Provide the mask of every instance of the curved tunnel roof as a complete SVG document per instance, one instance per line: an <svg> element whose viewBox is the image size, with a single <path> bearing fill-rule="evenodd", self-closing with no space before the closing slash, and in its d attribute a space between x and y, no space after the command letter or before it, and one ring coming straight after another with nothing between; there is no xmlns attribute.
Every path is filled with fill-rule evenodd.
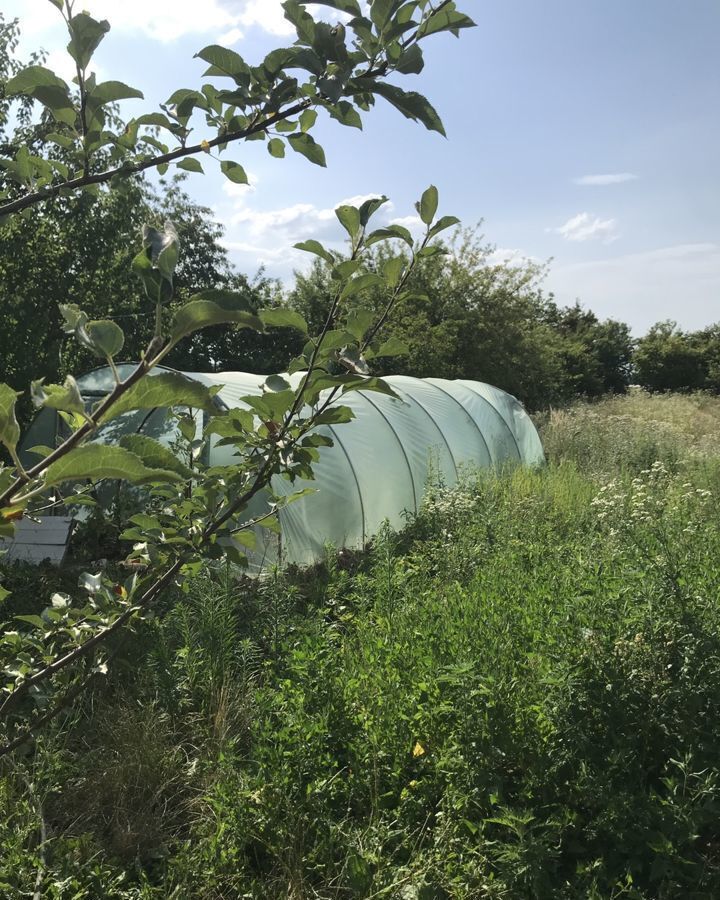
<svg viewBox="0 0 720 900"><path fill-rule="evenodd" d="M315 481L290 483L279 476L273 479L272 489L280 496L309 486L316 492L281 510L282 546L279 552L277 537L259 528L256 565L266 564L280 554L287 563L308 564L323 558L327 546L361 547L387 519L393 527L402 527L405 513L418 511L430 476L436 475L448 486L455 484L464 466L497 467L510 463L533 465L544 463L543 449L535 427L519 400L488 384L466 380L420 379L404 376L388 376L383 379L397 394L397 398L377 392L357 390L342 396L338 402L351 408L355 417L349 424L320 426L317 430L333 439L334 446L320 448L320 460L314 465ZM261 393L266 376L235 372L186 374L207 386L220 386L218 396L228 408L244 406L242 397ZM97 369L77 381L83 394L106 391L111 385L109 370ZM219 465L232 462L231 447L210 447L210 463Z"/></svg>

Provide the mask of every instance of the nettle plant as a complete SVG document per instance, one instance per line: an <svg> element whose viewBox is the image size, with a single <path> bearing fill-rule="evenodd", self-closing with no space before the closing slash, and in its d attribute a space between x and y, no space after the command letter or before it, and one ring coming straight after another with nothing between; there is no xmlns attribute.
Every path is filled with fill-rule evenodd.
<svg viewBox="0 0 720 900"><path fill-rule="evenodd" d="M381 197L335 210L349 238L349 254L339 254L312 240L296 245L331 264L335 296L321 332L312 336L299 313L280 308L252 311L237 294L222 290L203 290L172 314L173 276L181 250L174 227L142 229L142 248L132 264L155 311L155 333L132 372L122 377L116 364L125 336L114 320L93 321L75 304L62 307L66 331L112 369L116 382L105 398L87 406L72 375L61 385L32 382L31 392L35 407L56 409L67 424L67 437L56 447L37 448L38 462L26 469L18 458L17 390L0 384L0 438L12 464L0 467L0 536L12 537L17 520L53 506L92 502L86 487L110 479L144 487L148 511L132 517L124 536L135 543L125 563L133 574L120 584L102 574L82 576L77 596L55 593L41 615L22 616L0 637L0 757L23 745L73 701L96 676L103 674L137 623L169 587L194 574L203 560L225 558L242 566L258 526L278 529L277 508L304 493L276 499L270 513L254 520L248 510L257 493L270 490L272 476L312 478L312 467L327 438L314 432L316 425L348 423L352 413L337 400L354 389L390 391L371 371L372 358L403 352L397 340L380 345L376 336L396 305L413 299L406 283L418 260L443 250L432 239L459 221L450 215L437 219L438 193L431 185L416 206L426 232L418 243L401 225L370 229L370 219L388 198ZM360 112L369 111L378 95L427 128L444 133L438 114L424 97L385 81L392 74L419 73L423 67L422 41L434 33L469 27L474 23L451 2L371 0L365 16L357 0L325 0L345 21L335 24L315 20L298 0L286 0L282 7L298 33L294 46L275 50L253 67L233 51L212 44L199 52L212 82L174 92L162 109L131 120L119 128L116 102L143 94L117 81L98 82L87 69L110 24L74 10L72 0L50 0L67 23L76 75L72 88L49 68L34 64L15 73L3 86L5 98L38 102L50 151L39 157L22 145L12 158L1 159L0 217L21 213L52 198L101 189L150 169L163 173L171 164L191 172L203 172L201 161L221 154L220 168L232 182L247 183L245 170L226 153L241 140L264 140L271 156L284 157L287 145L316 164L325 165L324 151L309 134L322 111L346 126L362 127ZM213 392L173 371L152 372L181 340L203 327L224 324L261 331L281 327L297 328L307 339L302 355L289 362L286 375L267 378L262 396L245 397L246 409L222 409ZM137 434L108 439L120 415L154 408L204 410L205 427L199 436L193 416L175 412L188 455L178 454L152 438ZM235 463L220 467L205 465L202 449L211 439L233 447ZM376 271L366 264L366 252L379 241L399 241L399 250ZM380 316L363 309L363 291L385 290L388 302ZM189 143L200 120L205 139Z"/></svg>

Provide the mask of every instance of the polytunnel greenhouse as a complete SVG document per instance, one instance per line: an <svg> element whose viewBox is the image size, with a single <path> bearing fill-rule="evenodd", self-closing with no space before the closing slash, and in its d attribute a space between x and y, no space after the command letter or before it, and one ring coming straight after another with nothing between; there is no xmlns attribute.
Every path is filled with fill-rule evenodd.
<svg viewBox="0 0 720 900"><path fill-rule="evenodd" d="M315 481L290 483L277 475L271 489L280 497L311 486L314 492L279 510L281 536L257 528L258 545L250 562L255 569L279 560L305 566L324 557L327 546L361 548L387 519L393 527L403 527L405 513L418 511L429 479L434 476L448 486L455 484L463 467L498 467L508 464L538 465L545 461L542 446L530 417L518 399L488 384L465 380L421 379L404 376L388 376L384 378L397 397L373 391L352 391L336 401L352 410L355 418L348 424L319 426L316 431L331 438L334 446L320 448L320 460L314 465ZM243 396L261 394L267 376L235 372L213 373L182 373L208 387L218 386L217 400L227 408L243 407ZM127 413L116 420L114 441L124 433L143 433L169 444L176 438L174 420L168 417L166 409ZM61 424L53 410L45 409L38 415L22 442L25 449L39 444L54 445ZM91 403L111 390L114 383L109 369L98 369L77 380L83 397ZM232 448L212 444L207 461L213 465L233 464ZM270 498L257 495L250 515L261 515ZM119 374L124 378L133 368L122 366ZM202 413L198 413L198 434L202 428Z"/></svg>

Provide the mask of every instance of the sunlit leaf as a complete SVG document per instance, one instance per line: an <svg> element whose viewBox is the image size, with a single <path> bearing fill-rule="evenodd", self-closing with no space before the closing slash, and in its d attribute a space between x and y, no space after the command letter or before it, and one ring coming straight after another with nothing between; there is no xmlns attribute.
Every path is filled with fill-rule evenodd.
<svg viewBox="0 0 720 900"><path fill-rule="evenodd" d="M159 482L181 481L182 477L175 472L161 469L147 468L137 455L124 448L94 444L76 448L50 465L46 471L46 484L56 485L66 481L89 480L96 482L107 478L124 480L136 484Z"/></svg>

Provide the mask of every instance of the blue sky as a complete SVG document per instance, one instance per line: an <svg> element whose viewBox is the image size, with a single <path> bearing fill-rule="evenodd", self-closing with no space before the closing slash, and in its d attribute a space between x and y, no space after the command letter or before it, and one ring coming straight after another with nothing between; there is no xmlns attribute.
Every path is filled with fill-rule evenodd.
<svg viewBox="0 0 720 900"><path fill-rule="evenodd" d="M398 82L426 94L441 112L448 140L404 119L381 101L365 118L364 132L321 121L314 134L327 150L328 169L316 168L297 155L274 161L259 142L241 146L230 156L245 166L253 183L249 189L229 184L209 159L205 177L191 176L186 187L195 199L211 207L226 228L226 242L238 267L252 276L260 264L285 281L307 262L291 245L312 236L331 243L342 239L332 208L346 199L384 192L393 200L385 219L413 217L413 202L431 181L440 188L442 212L458 215L469 226L483 219L483 233L497 248L497 259L528 258L551 261L546 286L563 306L578 299L602 317L622 318L639 334L656 321L670 317L689 329L720 321L720 81L717 42L720 35L720 4L715 0L574 0L460 0L459 4L480 26L455 38L445 34L426 41L426 71ZM192 55L207 43L226 43L255 64L271 49L292 40L277 0L122 0L87 0L77 5L109 19L113 29L97 53L98 78L123 80L145 91L146 100L125 105L128 116L153 108L177 87L198 87L205 66ZM51 53L50 66L63 73L65 36L49 0L2 0L3 14L25 22L23 48L42 47Z"/></svg>

